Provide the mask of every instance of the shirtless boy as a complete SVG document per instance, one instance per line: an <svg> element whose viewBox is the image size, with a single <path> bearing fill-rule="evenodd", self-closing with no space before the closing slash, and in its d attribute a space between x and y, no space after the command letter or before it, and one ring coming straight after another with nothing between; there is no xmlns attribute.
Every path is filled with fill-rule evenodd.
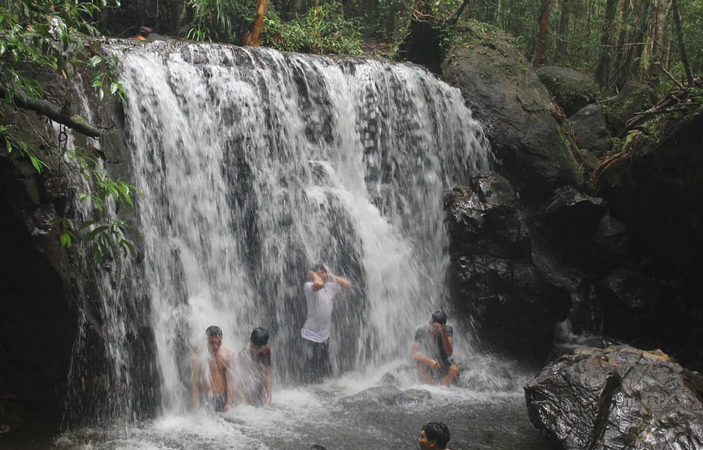
<svg viewBox="0 0 703 450"><path fill-rule="evenodd" d="M222 346L223 332L218 326L210 326L206 331L208 352L209 379L201 373L202 370L199 355L196 353L191 360L190 373L193 405L199 410L201 409L201 401L205 400L206 404L216 412L227 412L234 401L234 382L233 375L234 353L229 349Z"/></svg>

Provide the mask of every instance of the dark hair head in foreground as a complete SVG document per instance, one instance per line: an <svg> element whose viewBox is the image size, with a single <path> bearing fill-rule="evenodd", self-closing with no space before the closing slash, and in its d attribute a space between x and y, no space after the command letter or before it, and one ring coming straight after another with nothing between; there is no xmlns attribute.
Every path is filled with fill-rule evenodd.
<svg viewBox="0 0 703 450"><path fill-rule="evenodd" d="M428 422L422 429L427 442L430 445L426 448L431 448L431 444L434 443L438 449L445 449L450 439L450 433L448 427L443 422ZM421 435L420 442L420 447L423 448L422 441L423 437Z"/></svg>

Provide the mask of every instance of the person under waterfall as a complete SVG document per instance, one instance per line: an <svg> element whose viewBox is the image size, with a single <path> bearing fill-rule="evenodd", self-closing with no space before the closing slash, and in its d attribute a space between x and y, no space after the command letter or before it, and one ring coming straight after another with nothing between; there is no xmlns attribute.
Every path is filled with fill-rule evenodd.
<svg viewBox="0 0 703 450"><path fill-rule="evenodd" d="M207 408L216 412L227 412L233 404L234 398L234 353L228 348L222 346L223 334L222 330L216 326L209 326L206 331L208 354L207 364L210 372L209 380L202 372L200 357L197 352L192 356L190 367L191 388L193 404L199 412L204 399Z"/></svg>
<svg viewBox="0 0 703 450"><path fill-rule="evenodd" d="M351 287L351 282L341 277L330 274L324 264L318 263L308 272L310 279L304 285L307 307L307 319L301 330L301 335L303 339L305 356L304 379L305 383L320 383L325 375L330 372L329 355L329 344L331 320L334 299L338 293Z"/></svg>
<svg viewBox="0 0 703 450"><path fill-rule="evenodd" d="M238 353L235 366L236 370L235 377L237 401L257 407L272 403L272 376L271 351L268 345L269 334L266 329L259 327L252 331L248 345Z"/></svg>
<svg viewBox="0 0 703 450"><path fill-rule="evenodd" d="M446 325L447 315L442 311L437 311L432 314L429 324L423 325L416 329L415 337L412 347L411 355L417 364L418 375L424 383L429 384L439 381L441 385L448 386L453 382L459 372L459 367L450 359L453 353L453 330L451 326Z"/></svg>

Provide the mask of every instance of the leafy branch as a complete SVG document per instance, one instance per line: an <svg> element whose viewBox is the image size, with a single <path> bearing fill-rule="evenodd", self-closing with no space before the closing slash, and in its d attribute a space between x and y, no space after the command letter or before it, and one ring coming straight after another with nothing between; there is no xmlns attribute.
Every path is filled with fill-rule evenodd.
<svg viewBox="0 0 703 450"><path fill-rule="evenodd" d="M117 56L84 55L84 38L100 35L92 22L94 14L101 11L96 4L77 0L37 0L30 2L18 0L0 8L0 106L21 108L35 111L58 123L91 137L99 137L101 132L78 116L70 114L66 105L60 106L44 100L45 94L40 83L32 77L26 76L23 70L26 66L46 67L66 78L73 78L78 68L89 66L95 73L90 81L102 102L107 92L124 101L126 96L125 90L115 75L118 62ZM86 190L79 198L90 203L91 219L77 224L68 217L58 217L53 221L61 227L61 245L68 248L76 242L91 246L97 262L102 262L109 255L121 252L126 255L135 253L134 245L126 236L131 232L137 232L123 219L114 217L111 211L118 213L125 206L134 207L133 194L142 194L137 188L123 181L112 179L105 171L99 152L83 147L66 148L65 141L67 137L63 126L58 145L50 142L27 121L45 145L35 149L24 140L15 123L0 124L0 139L11 158L28 158L39 175L52 169L46 157L54 154L53 160L64 167L66 175L76 178L73 186L83 186ZM0 120L6 116L0 109Z"/></svg>

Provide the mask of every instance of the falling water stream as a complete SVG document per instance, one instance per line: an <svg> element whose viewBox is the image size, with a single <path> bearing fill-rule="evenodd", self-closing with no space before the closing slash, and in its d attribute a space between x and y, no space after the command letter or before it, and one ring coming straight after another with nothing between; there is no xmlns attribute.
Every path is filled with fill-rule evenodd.
<svg viewBox="0 0 703 450"><path fill-rule="evenodd" d="M469 366L458 388L422 387L410 376L398 376L395 383L402 389L426 389L432 398L406 405L363 403L351 407L342 399L382 383L384 372L403 373L416 327L427 321L432 311L448 307L445 277L448 261L442 197L448 188L490 168L490 153L479 124L473 119L460 94L419 67L364 59L336 59L212 45L159 42L133 49L114 46L121 59L120 76L127 92L125 111L133 181L141 190L136 221L142 235L143 279L130 284L150 305L161 391L158 419L69 431L54 441L54 448L117 449L303 449L317 442L331 449L414 448L419 428L429 420L446 420L455 436L450 448L543 448L543 444L528 423L518 376L503 364L498 378L484 367L499 367L499 362L488 363L474 350L468 334L457 327L454 357ZM244 346L252 329L260 325L270 330L274 377L274 404L260 409L244 406L217 416L192 411L188 377L191 358L207 353L204 329L216 324L224 330L224 345L236 351ZM300 329L307 313L302 288L309 267L320 260L334 273L350 280L354 286L335 299L331 341L333 376L318 386L301 386ZM116 357L124 352L118 346L130 344L114 339ZM114 334L130 324L113 323ZM124 370L125 361L116 361L114 370Z"/></svg>

